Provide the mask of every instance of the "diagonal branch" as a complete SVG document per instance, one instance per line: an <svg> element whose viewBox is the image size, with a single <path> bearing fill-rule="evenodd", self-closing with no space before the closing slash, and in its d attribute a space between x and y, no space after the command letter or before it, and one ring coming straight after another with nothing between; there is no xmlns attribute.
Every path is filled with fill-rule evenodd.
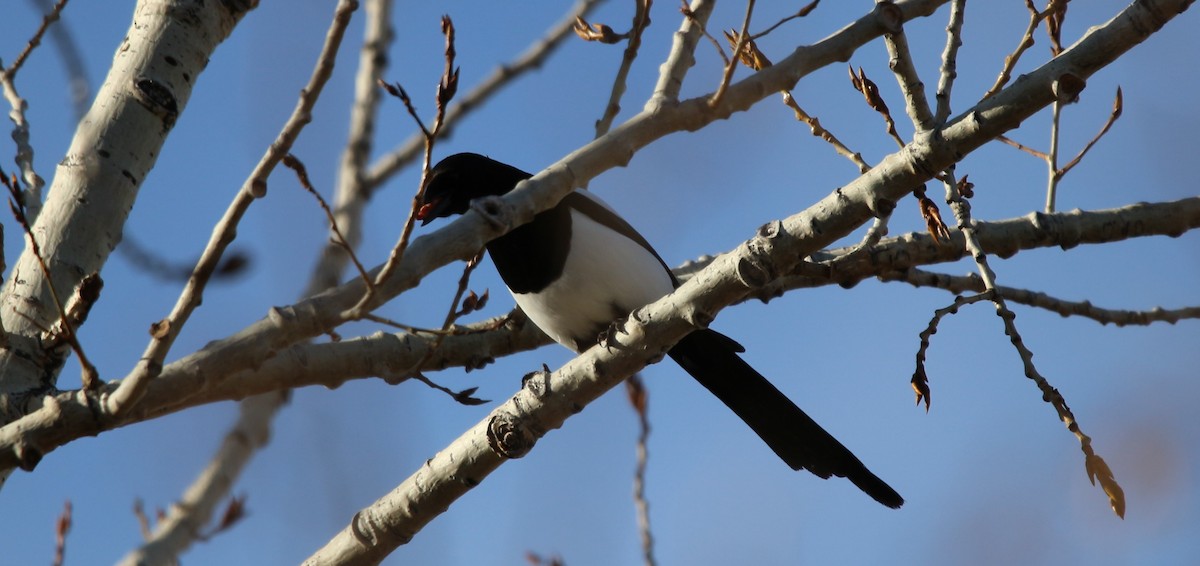
<svg viewBox="0 0 1200 566"><path fill-rule="evenodd" d="M1077 316L1091 319L1103 325L1111 324L1121 327L1133 325L1142 326L1163 322L1174 324L1182 320L1200 319L1200 305L1175 309L1165 309L1158 307L1146 310L1113 309L1094 306L1090 301L1072 301L1053 296L1043 292L1004 286L996 286L995 291L1006 299L1015 303L1054 312L1064 317ZM958 294L967 291L981 292L985 290L982 280L974 274L959 276L916 269L901 270L879 275L882 281L902 281L917 287L929 287L941 289Z"/></svg>

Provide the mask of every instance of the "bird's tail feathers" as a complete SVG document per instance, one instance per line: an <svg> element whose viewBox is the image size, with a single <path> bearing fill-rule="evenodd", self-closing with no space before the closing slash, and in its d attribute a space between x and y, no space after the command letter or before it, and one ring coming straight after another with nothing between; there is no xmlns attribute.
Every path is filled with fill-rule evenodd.
<svg viewBox="0 0 1200 566"><path fill-rule="evenodd" d="M856 456L805 413L771 383L736 354L744 349L733 340L714 331L705 329L692 332L669 351L668 355L751 427L782 460L795 470L804 468L825 479L833 475L846 478L881 504L893 508L903 505L903 498L885 482L868 470Z"/></svg>

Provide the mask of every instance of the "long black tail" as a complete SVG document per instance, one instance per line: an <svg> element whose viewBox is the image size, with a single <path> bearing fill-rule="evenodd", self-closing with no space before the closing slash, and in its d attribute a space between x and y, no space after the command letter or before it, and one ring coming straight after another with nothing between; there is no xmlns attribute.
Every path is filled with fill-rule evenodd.
<svg viewBox="0 0 1200 566"><path fill-rule="evenodd" d="M887 484L868 470L858 458L826 431L738 355L744 348L730 338L711 330L698 330L688 335L668 352L669 356L751 427L782 460L795 470L806 469L824 479L834 475L846 478L877 501L890 508L900 508L904 499Z"/></svg>

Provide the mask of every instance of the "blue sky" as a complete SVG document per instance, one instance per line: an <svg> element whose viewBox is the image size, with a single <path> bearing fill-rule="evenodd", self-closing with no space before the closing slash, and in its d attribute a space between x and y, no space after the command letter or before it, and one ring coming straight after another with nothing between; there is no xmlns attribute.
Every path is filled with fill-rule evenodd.
<svg viewBox="0 0 1200 566"><path fill-rule="evenodd" d="M835 287L794 292L767 305L752 302L722 311L714 326L748 346L747 358L908 499L902 511L886 510L842 480L826 481L788 469L721 405L669 363L648 368L652 426L648 491L658 557L663 564L787 563L896 564L1193 563L1200 555L1200 425L1191 415L1200 396L1197 322L1122 329L1017 306L1017 323L1041 370L1062 393L1127 492L1128 517L1116 520L1100 490L1088 484L1078 444L1027 378L990 305L979 304L943 322L928 355L935 404L929 413L913 406L909 384L920 330L952 297L943 292L868 280L849 290ZM183 556L188 563L297 563L490 409L459 406L419 384L362 380L334 390L301 389L280 416L270 445L257 456L234 490L248 497L249 515L239 526ZM330 1L263 2L212 57L132 211L125 236L182 263L198 256L214 223L286 118L311 69L332 8ZM607 395L541 441L528 457L505 465L389 559L390 564L521 564L526 551L562 556L571 565L637 563L640 552L630 493L637 420L619 392ZM764 222L793 214L854 178L857 172L773 99L695 134L669 135L589 184L675 263L734 248ZM67 557L73 563L112 563L140 541L132 501L165 508L211 456L237 409L227 402L78 441L47 456L35 472L14 474L0 496L0 550L14 565L50 561L54 519L68 498L76 511ZM1060 209L1094 209L1195 196L1196 73L1196 14L1189 12L1091 80L1080 102L1064 111L1063 151L1071 154L1100 128L1119 84L1125 97L1124 117L1060 187ZM543 68L509 87L437 149L438 156L472 150L536 171L592 139L622 48L570 41ZM297 299L325 233L323 215L290 175L280 170L247 216L234 247L253 255L252 271L235 281L213 286L172 352L176 359ZM1181 307L1198 303L1200 238L1192 234L1065 250L1049 248L991 260L1000 283L1112 308ZM442 61L437 17L447 12L456 23L464 91L562 16L558 5L496 8L452 1L399 4L389 80L405 84L427 117ZM181 285L153 279L117 252L104 270L105 293L82 332L83 343L106 380L126 375L143 351L147 324L169 312ZM1030 213L1044 201L1045 165L1006 146L993 143L958 166L976 184L975 217L1000 220ZM987 89L1029 18L1020 1L970 3L953 109L963 111ZM836 64L805 79L794 91L799 103L871 163L896 149ZM51 45L44 45L21 72L17 85L29 101L38 171L50 180L74 129L62 68ZM327 197L340 159L362 20L360 12L314 120L294 149ZM98 86L129 23L133 2L73 2L63 18L82 47L92 85ZM479 385L481 397L502 401L526 371L570 359L567 350L548 346L467 374L453 369L430 376L453 389ZM394 240L418 178L410 169L382 188L365 220L364 263L380 264ZM829 34L870 8L870 2L824 3L810 17L786 25L759 43L772 59ZM673 3L656 8L618 120L639 111L679 21ZM385 307L381 314L422 326L441 321L458 268L444 270ZM946 9L907 28L923 80L933 86L947 18ZM902 136L911 134L881 41L854 54L893 107ZM8 2L0 26L0 58L11 61L37 23L29 2ZM1121 1L1071 6L1064 37L1073 40L1121 9ZM381 151L406 140L414 128L397 101L386 100L378 127ZM703 44L683 95L711 92L720 76L719 58ZM488 317L513 305L489 264L477 270L471 287L493 292ZM1049 111L1030 119L1011 137L1044 150L1049 137ZM903 201L891 223L891 235L924 230L913 200ZM739 26L744 5L726 1L712 18L712 30ZM625 29L631 7L611 2L590 19ZM1045 60L1047 43L1041 32L1018 72ZM754 30L776 21L787 9L759 5ZM7 219L4 254L12 261L22 241ZM359 323L340 331L346 337L381 329ZM78 372L69 365L59 386L78 387ZM974 269L966 262L933 269L961 275Z"/></svg>

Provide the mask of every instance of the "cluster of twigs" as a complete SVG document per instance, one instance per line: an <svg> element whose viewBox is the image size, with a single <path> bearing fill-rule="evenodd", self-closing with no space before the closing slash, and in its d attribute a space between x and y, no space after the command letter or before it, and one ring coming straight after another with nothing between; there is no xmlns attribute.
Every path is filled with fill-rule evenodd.
<svg viewBox="0 0 1200 566"><path fill-rule="evenodd" d="M965 306L981 302L993 302L1008 335L1025 365L1027 377L1033 380L1069 430L1079 438L1089 476L1100 483L1117 515L1124 516L1124 495L1104 460L1094 453L1090 438L1079 430L1077 421L1059 392L1034 368L1031 352L1024 344L1014 322L1015 317L994 282L995 277L975 237L968 199L973 193L973 185L964 177L956 181L952 168L939 175L946 189L946 200L954 211L958 229L964 236L980 271L983 290L975 295L956 298L953 304L937 311L920 337L915 370L911 382L918 403L924 403L928 411L931 396L925 364L927 350L941 320ZM905 98L906 109L917 132L927 132L944 125L950 114L950 94L953 88L957 50L962 43L961 33L965 1L953 1L937 91L937 110L931 108L925 98L924 89L911 58L903 29L898 26L885 36L892 67ZM1033 34L1044 20L1051 40L1051 56L1062 53L1061 34L1067 2L1051 0L1045 10L1038 11L1029 0L1025 0L1032 17L1016 51L1008 56L994 85L983 97L992 96L1006 84L1022 54L1033 44ZM1065 167L1057 167L1059 113L1062 105L1073 102L1080 87L1076 87L1053 104L1051 151L1047 153L1030 150L1001 135L1000 140L1015 145L1047 161L1051 169L1046 210L1053 213L1055 190L1058 180L1079 162L1120 116L1122 108L1120 88L1109 118L1096 136ZM736 60L757 71L771 66L770 60L753 41L774 29L778 24L759 34L749 35L748 28L754 2L749 0L741 31L724 32L735 56L729 59L714 41L727 64L722 86L728 82L730 64ZM861 67L849 67L851 84L863 97L866 104L883 118L887 135L901 148L906 145L877 86ZM783 101L799 119L807 123L814 134L827 142L864 172L871 168L858 153L850 150L837 137L820 126L819 122L801 109L789 92L783 91ZM933 200L926 196L924 186L913 187L919 211L931 236L938 242L948 241L952 236ZM887 216L880 218L852 254L862 253L874 246L886 232ZM713 99L719 99L723 91L719 88ZM1061 299L1048 301L1062 305Z"/></svg>
<svg viewBox="0 0 1200 566"><path fill-rule="evenodd" d="M293 114L227 211L171 313L156 324L141 364L106 397L97 414L107 417L127 415L138 403L152 379L159 375L169 348L220 265L242 215L253 201L265 194L267 177L279 162L295 171L301 185L316 197L329 222L333 244L353 262L365 289L357 304L341 313L340 321L367 319L391 323L370 312L381 302L377 289L396 271L409 245L417 208L425 188L435 142L446 135L458 107L465 114L498 87L493 85L471 93L456 107L451 105L458 90L458 69L455 65L454 28L448 16L442 20L445 67L437 87L435 116L430 128L422 121L411 98L401 86L374 79L386 92L401 100L419 128L424 157L422 179L397 242L384 265L372 275L355 256L355 226L340 227L344 206L330 207L309 180L303 163L289 152L329 75L345 30L358 2L343 0L337 7L325 46ZM939 244L961 237L977 265L978 275L965 282L911 269L885 278L959 291L969 288L975 294L957 297L952 304L936 311L921 335L912 383L918 402L929 410L931 393L924 363L931 338L944 318L974 303L992 302L1030 378L1070 431L1079 439L1089 477L1101 483L1116 514L1124 515L1124 496L1105 461L1096 454L1062 395L1033 365L1031 350L1023 343L1007 301L1115 322L1140 323L1197 316L1197 309L1116 314L1041 294L1027 295L998 285L971 214L972 184L949 168L938 173L958 231L952 232L922 185L911 189L930 234ZM957 47L962 44L963 0L955 0L952 5L937 91L937 109L928 105L899 22L884 36L915 132L924 133L944 127L949 117ZM11 67L0 69L0 78L13 111L21 179L0 173L11 196L10 206L47 278L52 279L31 225L36 215L40 179L33 173L27 126L12 79L68 1L60 0ZM650 23L651 0L639 0L629 32L618 33L607 25L588 22L583 12L593 3L583 1L573 15L574 25L560 28L565 35L571 29L586 41L627 44L605 111L596 124L596 137L605 135L619 111L627 76L636 59L643 32ZM732 57L703 28L703 20L685 4L682 11L716 47L725 63L716 89L707 102L711 109L722 105L738 63L760 72L773 64L755 42L788 21L807 16L818 4L814 1L757 34L749 32L755 1L748 0L741 28L724 32ZM65 302L51 284L50 290L60 321L52 328L42 328L47 348L66 343L79 357L83 370L83 390L93 392L104 386L76 338L75 330L84 320L101 287L98 275L86 276ZM432 383L419 372L447 336L453 335L455 320L483 308L489 294L469 292L469 278L479 259L479 253L465 267L441 330L426 330L398 324L402 328L434 334L433 347L410 369L384 378L391 382L413 377L447 393L463 404L484 402L473 397L474 388L456 392ZM1122 112L1122 95L1119 87L1111 114L1099 133L1066 165L1058 167L1059 109L1075 100L1083 84L1064 84L1054 104L1050 149L1044 153L1002 137L998 138L1047 161L1050 171L1046 210L1053 211L1057 184L1107 132ZM1032 18L1015 51L1006 58L999 77L983 98L1000 93L1023 54L1033 45L1033 33L1045 21L1053 57L1062 53L1061 34L1067 2L1051 0L1041 12L1026 0ZM646 562L653 563L652 542L644 493L648 401L637 380L631 378L628 392L641 424L635 490ZM888 135L902 148L906 145L877 86L862 69L850 68L851 83L869 106L883 117ZM800 107L789 90L780 90L785 105L818 136L865 173L873 167ZM407 154L400 150L368 172L364 155L355 158L356 190L367 194L402 165ZM192 535L201 541L234 525L245 513L245 498L232 498L215 528ZM834 266L878 245L887 231L887 215L880 216L858 247L828 264ZM69 502L58 525L57 562L61 562L71 521ZM200 505L172 511L206 516ZM542 51L521 59L534 66L546 52ZM370 2L379 16L390 2ZM148 539L152 538L148 520L139 512ZM381 54L387 47L387 39L374 49Z"/></svg>

